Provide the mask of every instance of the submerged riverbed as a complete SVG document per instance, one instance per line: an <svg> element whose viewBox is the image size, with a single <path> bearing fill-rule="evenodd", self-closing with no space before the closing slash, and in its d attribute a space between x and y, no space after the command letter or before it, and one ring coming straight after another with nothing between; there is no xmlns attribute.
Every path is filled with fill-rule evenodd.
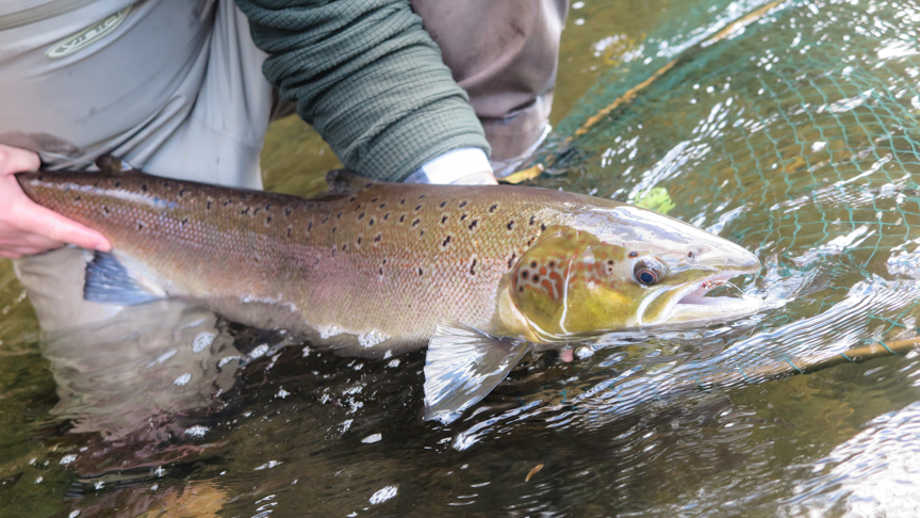
<svg viewBox="0 0 920 518"><path fill-rule="evenodd" d="M913 2L650 1L573 1L566 27L553 120L556 130L536 159L549 173L529 183L634 202L652 187L665 188L673 204L668 214L727 237L756 252L765 265L760 274L735 281L739 290L766 298L768 309L742 321L689 331L608 336L578 349L575 363L562 363L551 355L532 356L487 398L450 426L421 421L423 352L382 360L349 359L321 353L282 335L220 323L217 335L177 329L179 347L106 341L84 348L76 335L41 339L36 321L8 262L0 262L0 516L686 516L915 515L920 513L920 366L917 346L920 287L920 90L920 7ZM263 157L268 188L301 193L317 190L324 171L337 165L330 151L301 122L286 118L272 128ZM851 352L891 348L862 363Z"/></svg>

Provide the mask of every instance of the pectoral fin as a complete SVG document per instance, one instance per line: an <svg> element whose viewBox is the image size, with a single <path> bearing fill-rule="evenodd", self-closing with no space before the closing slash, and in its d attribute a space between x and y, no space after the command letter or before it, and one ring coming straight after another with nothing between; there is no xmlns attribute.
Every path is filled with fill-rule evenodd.
<svg viewBox="0 0 920 518"><path fill-rule="evenodd" d="M446 424L458 418L462 412L488 395L507 375L530 348L530 344L514 340L497 338L475 329L456 325L439 325L429 343L424 370L425 420L438 420Z"/></svg>
<svg viewBox="0 0 920 518"><path fill-rule="evenodd" d="M96 252L92 261L87 264L85 273L84 294L84 299L95 302L125 305L136 305L164 298L165 294L159 292L151 287L147 287L140 281L131 275L128 269L111 253Z"/></svg>

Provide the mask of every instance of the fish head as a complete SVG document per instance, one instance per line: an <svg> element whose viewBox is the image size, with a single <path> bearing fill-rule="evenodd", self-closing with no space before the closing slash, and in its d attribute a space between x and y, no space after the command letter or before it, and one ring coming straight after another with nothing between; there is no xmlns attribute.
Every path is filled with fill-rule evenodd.
<svg viewBox="0 0 920 518"><path fill-rule="evenodd" d="M709 291L736 276L758 272L761 265L757 257L741 246L680 221L641 208L618 205L584 212L565 223L549 227L524 254L509 274L508 290L517 315L524 320L530 333L543 341L555 341L612 331L663 326L690 326L734 319L756 312L763 304L761 298L750 296L707 296Z"/></svg>

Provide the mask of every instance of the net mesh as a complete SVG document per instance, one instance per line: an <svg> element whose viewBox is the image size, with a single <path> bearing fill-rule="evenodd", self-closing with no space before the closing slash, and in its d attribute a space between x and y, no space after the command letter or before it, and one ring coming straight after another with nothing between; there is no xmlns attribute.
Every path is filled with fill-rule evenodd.
<svg viewBox="0 0 920 518"><path fill-rule="evenodd" d="M622 360L623 375L584 384L580 398L585 407L620 413L647 401L706 388L746 384L882 354L901 353L916 348L920 263L920 179L919 76L920 8L911 2L705 2L683 2L619 66L609 69L560 124L538 160L549 172L535 182L631 202L652 187L665 187L675 205L671 215L725 236L755 251L766 264L760 275L741 284L743 291L763 294L771 308L747 322L697 333L652 338L663 348L673 350L667 361Z"/></svg>

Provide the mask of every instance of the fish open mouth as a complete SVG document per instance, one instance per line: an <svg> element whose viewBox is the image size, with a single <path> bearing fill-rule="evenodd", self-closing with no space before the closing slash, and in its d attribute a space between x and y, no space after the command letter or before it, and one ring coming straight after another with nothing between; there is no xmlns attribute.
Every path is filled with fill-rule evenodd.
<svg viewBox="0 0 920 518"><path fill-rule="evenodd" d="M676 324L731 320L755 313L761 308L764 302L760 297L742 294L735 296L726 296L708 295L711 291L718 287L725 285L731 278L751 272L740 271L723 271L700 280L678 289L676 293L672 290L663 291L659 296L669 296L668 301L658 316L657 323L666 324Z"/></svg>

